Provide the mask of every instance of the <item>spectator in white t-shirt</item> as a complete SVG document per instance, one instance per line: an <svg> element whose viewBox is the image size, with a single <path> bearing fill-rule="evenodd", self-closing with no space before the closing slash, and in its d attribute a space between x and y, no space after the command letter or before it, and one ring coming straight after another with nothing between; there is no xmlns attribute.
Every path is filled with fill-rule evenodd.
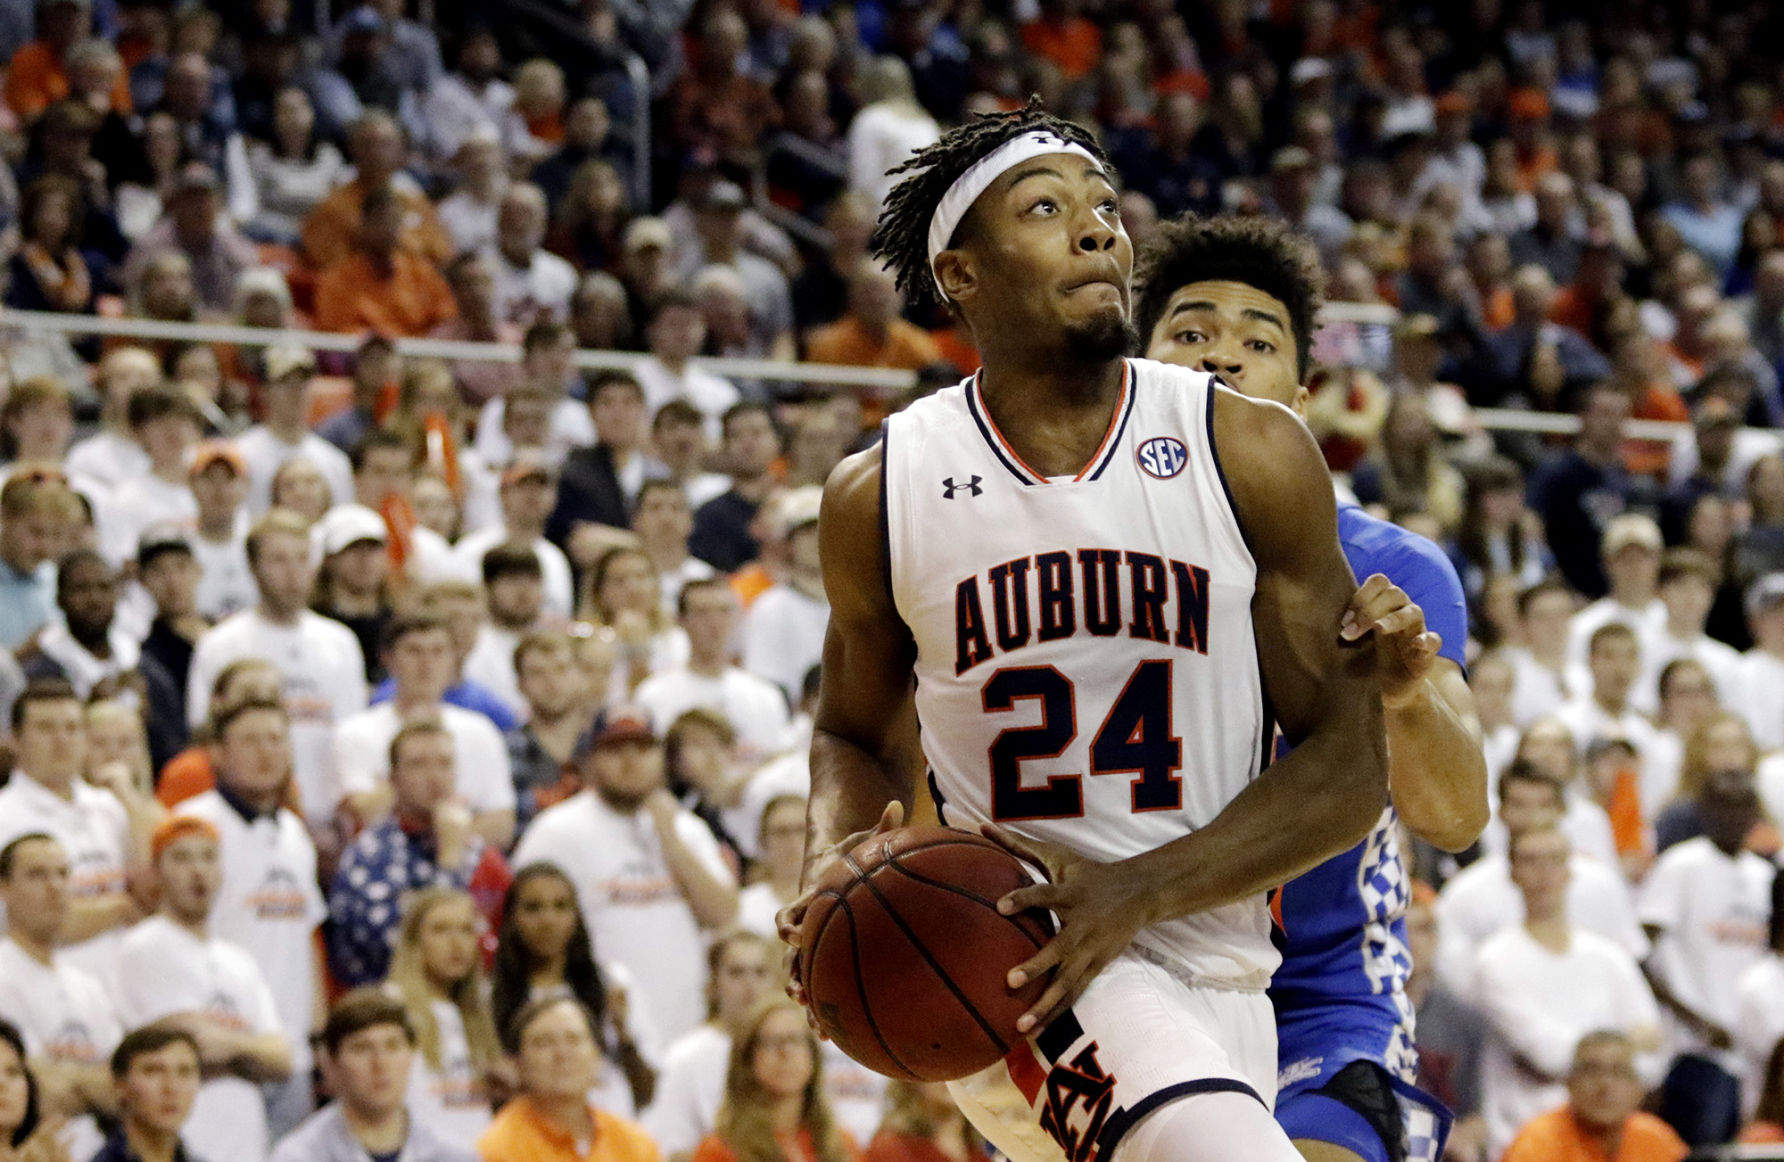
<svg viewBox="0 0 1784 1162"><path fill-rule="evenodd" d="M351 629L307 609L316 576L308 524L295 515L275 510L253 527L245 546L259 597L257 605L226 618L198 640L188 681L188 719L195 728L206 720L216 679L230 663L249 657L268 661L280 671L284 703L290 716L294 780L304 815L313 828L329 826L337 798L332 736L338 723L366 707L368 693L362 651Z"/></svg>
<svg viewBox="0 0 1784 1162"><path fill-rule="evenodd" d="M97 368L96 376L101 398L101 431L73 445L63 463L68 475L79 484L93 483L107 490L148 470L147 456L130 435L128 420L128 401L135 392L162 381L161 367L153 354L142 347L119 347L107 353Z"/></svg>
<svg viewBox="0 0 1784 1162"><path fill-rule="evenodd" d="M190 487L187 463L202 433L200 414L188 398L176 389L154 385L133 394L126 409L131 436L147 457L147 470L118 483L99 507L96 516L104 555L115 565L122 565L130 559L143 531L152 525L166 523L190 527L197 518L197 505Z"/></svg>
<svg viewBox="0 0 1784 1162"><path fill-rule="evenodd" d="M543 574L545 610L563 619L571 616L574 604L574 588L570 563L562 550L545 537L546 523L555 506L557 477L554 468L535 452L519 452L501 475L499 494L502 522L463 536L452 549L458 575L470 578L481 578L484 554L506 541L530 545L537 554Z"/></svg>
<svg viewBox="0 0 1784 1162"><path fill-rule="evenodd" d="M317 850L304 824L285 802L291 777L290 721L281 702L245 699L227 706L213 717L211 747L216 786L179 804L178 814L206 820L219 834L222 881L210 918L213 935L249 951L266 980L294 1052L294 1080L268 1091L268 1118L274 1137L292 1128L311 1112L309 1039L327 1010L323 991L326 977L315 934L328 913L317 885Z"/></svg>
<svg viewBox="0 0 1784 1162"><path fill-rule="evenodd" d="M1553 713L1556 707L1583 693L1589 682L1584 665L1571 665L1568 650L1568 625L1575 608L1575 594L1560 577L1551 577L1523 589L1518 595L1519 643L1507 646L1504 651L1514 670L1512 710L1515 723L1522 727L1538 717Z"/></svg>
<svg viewBox="0 0 1784 1162"><path fill-rule="evenodd" d="M1446 987L1464 999L1472 999L1477 949L1494 934L1521 921L1524 904L1511 878L1508 858L1502 854L1486 854L1449 880L1437 899L1441 938L1437 958L1438 973ZM1581 927L1605 936L1637 958L1647 955L1648 943L1637 921L1628 886L1619 869L1575 852L1570 855L1566 913ZM1562 817L1564 792L1557 779L1526 761L1516 761L1500 776L1500 820L1512 836L1531 828L1556 826Z"/></svg>
<svg viewBox="0 0 1784 1162"><path fill-rule="evenodd" d="M198 613L214 622L255 604L257 595L245 548L249 521L244 504L250 479L247 466L231 443L222 440L204 442L196 449L189 465L189 486L196 506L195 533L190 539L193 554L202 571L195 599Z"/></svg>
<svg viewBox="0 0 1784 1162"><path fill-rule="evenodd" d="M70 912L70 857L60 843L43 832L29 832L0 847L0 899L6 909L6 936L0 943L0 1018L13 1023L22 1035L29 1064L41 1087L45 1115L71 1119L69 1130L73 1151L84 1158L99 1146L102 1137L91 1114L112 1111L115 1103L104 1065L123 1032L109 989L95 976L71 964L56 947Z"/></svg>
<svg viewBox="0 0 1784 1162"><path fill-rule="evenodd" d="M788 794L771 799L761 813L759 828L760 853L756 881L740 893L738 925L769 939L778 938L777 914L798 896L804 861L805 816L807 799L804 795Z"/></svg>
<svg viewBox="0 0 1784 1162"><path fill-rule="evenodd" d="M125 689L140 690L141 679L136 670L140 657L139 640L118 623L118 574L102 555L89 549L76 549L61 558L57 571L56 600L62 619L46 626L16 655L26 679L55 678L68 681L80 698L110 697Z"/></svg>
<svg viewBox="0 0 1784 1162"><path fill-rule="evenodd" d="M16 766L0 795L0 846L28 833L45 833L59 842L71 867L69 912L60 937L73 962L109 986L113 981L116 933L139 919L142 914L129 890L130 876L144 870L148 837L160 814L157 808L147 804L134 811L113 791L95 786L82 777L87 753L83 704L66 681L51 679L28 683L15 702L11 717Z"/></svg>
<svg viewBox="0 0 1784 1162"><path fill-rule="evenodd" d="M630 701L633 691L651 675L676 668L686 663L689 647L686 632L668 618L659 603L660 585L649 558L634 546L620 545L606 550L596 560L586 580L581 619L614 631L620 652L608 696L614 701Z"/></svg>
<svg viewBox="0 0 1784 1162"><path fill-rule="evenodd" d="M1525 1122L1565 1101L1565 1082L1576 1043L1589 1031L1609 1028L1627 1032L1643 1052L1660 1047L1659 1011L1633 957L1615 943L1571 923L1567 907L1570 851L1566 837L1554 826L1524 828L1511 840L1510 872L1524 902L1524 922L1500 931L1481 945L1475 959L1475 1000L1491 1032L1483 1063L1483 1093L1491 1153L1496 1157Z"/></svg>
<svg viewBox="0 0 1784 1162"><path fill-rule="evenodd" d="M639 546L650 559L658 574L665 611L677 609L682 589L689 583L715 577L716 572L711 565L691 555L688 548L693 522L692 507L685 487L674 479L646 480L639 491L630 526L639 539Z"/></svg>
<svg viewBox="0 0 1784 1162"><path fill-rule="evenodd" d="M556 320L543 320L530 325L523 336L520 382L534 389L544 391L551 400L546 438L538 447L554 465L561 465L571 448L596 444L596 433L586 405L569 395L569 387L578 377L574 363L576 340L568 325ZM486 403L478 416L476 450L486 466L503 468L511 461L516 444L506 432L504 397L499 396Z"/></svg>
<svg viewBox="0 0 1784 1162"><path fill-rule="evenodd" d="M1656 591L1663 547L1661 531L1651 517L1637 513L1626 513L1610 520L1601 540L1601 559L1611 592L1575 614L1569 626L1569 660L1578 665L1586 662L1595 632L1607 624L1623 624L1635 632L1642 657L1654 653L1666 624L1667 612Z"/></svg>
<svg viewBox="0 0 1784 1162"><path fill-rule="evenodd" d="M1740 654L1730 646L1709 637L1704 631L1721 579L1721 570L1706 554L1691 548L1669 549L1662 558L1657 593L1667 615L1658 633L1651 635L1642 658L1643 673L1631 698L1638 709L1651 714L1659 708L1659 676L1668 664L1681 659L1697 660L1710 673L1720 700L1730 702L1738 693Z"/></svg>
<svg viewBox="0 0 1784 1162"><path fill-rule="evenodd" d="M1731 706L1747 717L1761 750L1768 752L1784 747L1784 573L1775 573L1760 578L1749 587L1745 600L1748 621L1754 638L1754 646L1742 655L1737 679L1739 691Z"/></svg>
<svg viewBox="0 0 1784 1162"><path fill-rule="evenodd" d="M788 547L784 579L760 595L750 607L743 629L742 667L779 685L790 702L798 699L806 673L821 661L830 610L819 562L818 511L822 489L809 485L783 494L777 504L777 519Z"/></svg>
<svg viewBox="0 0 1784 1162"><path fill-rule="evenodd" d="M486 688L499 699L518 720L526 717L527 709L516 670L515 651L523 636L540 626L545 614L545 581L537 548L524 542L498 543L481 555L478 565L488 617L478 629L476 643L465 659L462 669L465 678Z"/></svg>
<svg viewBox="0 0 1784 1162"><path fill-rule="evenodd" d="M456 674L457 660L450 633L443 620L423 615L398 616L386 627L381 654L395 685L391 699L341 721L334 739L335 766L339 779L339 803L362 825L380 821L390 812L395 797L388 782L391 744L404 724L422 718L438 720L454 740L458 796L471 809L475 833L499 849L507 847L514 833L515 797L507 751L500 732L486 716L442 701Z"/></svg>
<svg viewBox="0 0 1784 1162"><path fill-rule="evenodd" d="M525 182L509 185L496 210L496 241L487 253L496 279L496 311L506 321L524 326L543 320L567 321L570 299L577 286L577 271L568 261L541 248L548 222L547 200L538 186Z"/></svg>
<svg viewBox="0 0 1784 1162"><path fill-rule="evenodd" d="M706 1021L677 1038L665 1052L654 1099L642 1121L669 1162L686 1162L700 1142L712 1131L724 1092L725 1075L733 1036L741 1030L749 1015L768 994L772 984L772 941L756 933L735 929L715 939L706 954L708 970Z"/></svg>
<svg viewBox="0 0 1784 1162"><path fill-rule="evenodd" d="M691 581L684 585L677 602L679 624L688 636L689 656L686 665L657 673L639 686L635 697L659 723L672 723L686 711L698 707L716 712L727 720L738 737L742 761L753 766L782 749L787 743L788 719L787 696L772 683L733 664L732 648L741 614L738 596L727 582L717 577Z"/></svg>
<svg viewBox="0 0 1784 1162"><path fill-rule="evenodd" d="M1576 749L1582 756L1596 739L1621 738L1629 740L1645 761L1654 750L1653 740L1656 732L1651 723L1632 703L1635 687L1641 675L1641 645L1636 631L1622 622L1612 622L1598 628L1592 636L1588 660L1591 690L1555 709L1554 714L1570 731Z"/></svg>
<svg viewBox="0 0 1784 1162"><path fill-rule="evenodd" d="M1737 984L1742 974L1765 957L1775 866L1744 848L1745 838L1759 817L1759 801L1749 774L1738 770L1712 771L1697 798L1698 815L1704 834L1663 851L1642 886L1637 912L1655 948L1645 967L1655 994L1668 1015L1669 1047L1674 1053L1699 1055L1734 1076L1743 1071L1738 1057L1730 1052L1740 1005Z"/></svg>
<svg viewBox="0 0 1784 1162"><path fill-rule="evenodd" d="M126 1024L135 1027L172 1018L196 1037L207 1082L200 1089L188 1126L187 1142L200 1157L263 1162L270 1146L262 1084L282 1082L292 1075L293 1046L280 1020L272 992L248 951L211 933L209 918L222 887L223 871L217 829L204 819L176 815L158 827L153 840L154 867L161 894L161 911L133 928L119 944L119 1007Z"/></svg>
<svg viewBox="0 0 1784 1162"><path fill-rule="evenodd" d="M263 514L270 505L273 477L288 460L301 457L312 462L322 473L336 504L352 500L352 470L345 454L309 429L307 408L310 383L316 372L315 356L306 348L288 344L274 344L264 354L265 373L261 396L265 407L264 421L247 429L233 441L250 473L248 504L251 515Z"/></svg>
<svg viewBox="0 0 1784 1162"><path fill-rule="evenodd" d="M702 415L709 438L717 439L722 419L728 409L740 401L742 393L729 381L690 362L701 353L706 339L706 327L696 299L689 291L673 289L660 293L650 304L645 333L649 355L635 367L634 373L645 394L646 404L652 415L672 400L686 401Z"/></svg>
<svg viewBox="0 0 1784 1162"><path fill-rule="evenodd" d="M513 856L517 867L544 860L559 865L574 882L593 941L605 956L632 974L663 1036L674 1038L700 1022L705 971L700 957L708 932L733 922L738 908L735 878L708 826L680 806L665 785L663 749L643 709L623 705L598 715L576 756L586 789L536 816Z"/></svg>

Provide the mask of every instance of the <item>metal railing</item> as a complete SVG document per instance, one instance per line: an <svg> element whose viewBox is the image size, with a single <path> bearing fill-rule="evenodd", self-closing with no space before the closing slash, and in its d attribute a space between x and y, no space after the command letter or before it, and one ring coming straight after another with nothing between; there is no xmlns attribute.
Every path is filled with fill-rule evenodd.
<svg viewBox="0 0 1784 1162"><path fill-rule="evenodd" d="M330 332L261 329L227 324L187 323L0 309L0 325L33 331L164 341L266 346L275 343L297 344L318 351L350 353L360 346L361 336ZM701 358L692 363L715 374L738 379L831 386L885 397L908 389L917 383L914 372L894 369L740 358ZM430 339L398 339L395 347L401 355L470 362L519 363L522 354L519 345ZM1571 415L1508 409L1476 408L1473 414L1489 430L1565 435L1578 431L1578 419ZM1327 304L1321 320L1386 325L1399 317L1395 309L1381 304ZM575 365L586 370L632 370L648 356L634 352L581 349L574 356ZM1647 439L1674 439L1691 432L1690 424L1635 420L1626 422L1626 435Z"/></svg>

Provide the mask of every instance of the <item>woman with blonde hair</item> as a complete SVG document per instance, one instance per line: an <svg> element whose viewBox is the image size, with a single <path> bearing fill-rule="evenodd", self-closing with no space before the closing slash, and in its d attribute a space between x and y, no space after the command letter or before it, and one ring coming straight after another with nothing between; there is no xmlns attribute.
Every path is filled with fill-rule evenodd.
<svg viewBox="0 0 1784 1162"><path fill-rule="evenodd" d="M772 998L754 1010L733 1042L726 1075L725 1095L713 1131L695 1151L692 1162L851 1162L859 1153L837 1125L823 1091L820 1045L802 1007L788 998Z"/></svg>
<svg viewBox="0 0 1784 1162"><path fill-rule="evenodd" d="M620 652L611 689L612 698L624 701L648 676L687 664L690 646L685 632L668 618L661 603L661 586L655 566L641 548L617 545L601 554L589 572L580 601L579 618L598 627L610 627L617 636Z"/></svg>
<svg viewBox="0 0 1784 1162"><path fill-rule="evenodd" d="M454 889L427 888L408 897L386 987L406 1007L417 1034L417 1053L409 1090L410 1113L453 1140L471 1141L484 1132L492 1118L487 1076L503 1057L488 999L488 983L482 968L481 919L471 895Z"/></svg>
<svg viewBox="0 0 1784 1162"><path fill-rule="evenodd" d="M887 1111L879 1129L863 1156L863 1162L969 1162L984 1156L984 1140L970 1124L949 1095L946 1084L891 1081L886 1088Z"/></svg>

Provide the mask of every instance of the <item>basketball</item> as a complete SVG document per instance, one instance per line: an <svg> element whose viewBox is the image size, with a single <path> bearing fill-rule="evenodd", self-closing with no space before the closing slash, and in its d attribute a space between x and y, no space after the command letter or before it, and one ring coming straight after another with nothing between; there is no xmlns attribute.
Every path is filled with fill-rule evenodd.
<svg viewBox="0 0 1784 1162"><path fill-rule="evenodd" d="M1012 854L980 835L934 826L917 826L877 835L855 849L822 881L802 923L800 970L809 1005L824 1033L856 1061L891 1078L940 1082L967 1076L995 1064L1021 1039L1015 1024L1046 989L1051 973L1012 993L1006 975L1044 945L1054 930L1049 914L1034 910L1006 918L995 909L1001 896L1035 881Z"/></svg>

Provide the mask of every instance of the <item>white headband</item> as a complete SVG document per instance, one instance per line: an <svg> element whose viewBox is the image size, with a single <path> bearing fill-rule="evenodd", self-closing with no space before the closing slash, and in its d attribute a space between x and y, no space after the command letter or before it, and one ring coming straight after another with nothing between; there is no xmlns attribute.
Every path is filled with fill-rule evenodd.
<svg viewBox="0 0 1784 1162"><path fill-rule="evenodd" d="M944 300L946 293L934 271L934 263L938 254L946 248L961 220L979 196L999 177L1021 163L1040 156L1061 153L1078 155L1101 169L1094 156L1082 146L1065 140L1047 131L1034 131L1008 141L968 168L943 195L932 217L927 238L927 256L932 276Z"/></svg>

